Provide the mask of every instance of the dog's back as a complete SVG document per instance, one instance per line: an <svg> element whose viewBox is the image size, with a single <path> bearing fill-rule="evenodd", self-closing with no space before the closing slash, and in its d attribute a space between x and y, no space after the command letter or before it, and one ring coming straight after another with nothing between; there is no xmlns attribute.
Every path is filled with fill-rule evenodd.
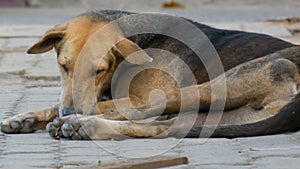
<svg viewBox="0 0 300 169"><path fill-rule="evenodd" d="M294 46L295 45L271 36L261 34L238 31L217 29L185 18L181 18L191 23L202 31L207 37L216 50L223 65L225 71L226 71L240 64L256 58L264 56L279 50ZM197 55L185 44L179 40L162 34L146 33L148 34L139 34L131 36L128 38L137 43L142 49L151 48L166 50L180 57L189 67L194 74L198 84L208 81L208 74L203 64ZM121 18L125 18L125 22L120 22L123 24L135 23L135 25L120 25L120 28L125 27L141 27L144 25L150 25L147 23L138 23L134 21L135 17L127 17L130 15L136 14L135 13L113 10L104 10L99 11L95 11L83 14L88 17L94 22L100 22L105 21L110 22ZM163 31L169 32L172 31L173 27L167 24ZM154 15L160 15L160 18L169 17L169 15L159 14ZM209 78L214 78L220 74L215 74ZM208 66L214 66L214 61L212 58L211 65ZM203 48L199 42L198 48ZM125 33L129 29L123 29ZM189 33L188 29L185 33ZM209 58L206 57L209 63ZM155 20L152 22L159 22Z"/></svg>

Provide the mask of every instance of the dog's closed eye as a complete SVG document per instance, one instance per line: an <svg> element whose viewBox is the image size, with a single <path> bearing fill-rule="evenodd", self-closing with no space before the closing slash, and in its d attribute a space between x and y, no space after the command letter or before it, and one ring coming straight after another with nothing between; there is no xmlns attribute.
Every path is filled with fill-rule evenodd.
<svg viewBox="0 0 300 169"><path fill-rule="evenodd" d="M92 76L96 76L104 72L105 72L106 69L102 68L101 68L97 70L96 69L93 73L92 71Z"/></svg>

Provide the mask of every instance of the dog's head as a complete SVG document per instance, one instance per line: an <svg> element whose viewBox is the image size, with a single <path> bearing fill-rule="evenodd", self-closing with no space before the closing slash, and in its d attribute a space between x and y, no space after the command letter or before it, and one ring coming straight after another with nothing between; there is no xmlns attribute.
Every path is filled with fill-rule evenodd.
<svg viewBox="0 0 300 169"><path fill-rule="evenodd" d="M130 54L142 50L137 44L123 37L122 33L116 24L110 25L106 24L109 22L95 22L85 16L79 16L64 24L54 26L54 27L47 31L43 37L27 51L30 54L37 54L47 52L54 48L57 54L57 58L61 73L62 81L61 105L60 110L61 115L66 115L76 113L90 114L101 97L104 91L110 88L111 81L114 73L117 67L124 59L131 63L138 64L149 61L150 57L146 53L142 53L138 58L130 56L134 56Z"/></svg>

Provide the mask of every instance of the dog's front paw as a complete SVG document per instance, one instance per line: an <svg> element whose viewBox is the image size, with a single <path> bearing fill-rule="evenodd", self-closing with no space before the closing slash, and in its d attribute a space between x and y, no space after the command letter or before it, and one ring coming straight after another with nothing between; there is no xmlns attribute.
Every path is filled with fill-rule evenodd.
<svg viewBox="0 0 300 169"><path fill-rule="evenodd" d="M69 117L67 118L65 117L61 119L57 119L53 122L49 123L47 126L47 130L52 137L57 138L67 138L75 140L88 140L93 139L98 140L102 140L115 138L117 139L120 137L115 137L119 135L113 128L115 124L113 121L105 119L104 120L102 116L82 116L80 117Z"/></svg>
<svg viewBox="0 0 300 169"><path fill-rule="evenodd" d="M9 118L5 120L1 123L1 131L5 133L31 133L35 131L38 127L36 118L33 113L27 113L23 114L20 114Z"/></svg>
<svg viewBox="0 0 300 169"><path fill-rule="evenodd" d="M81 126L81 125L78 119L82 119L84 117L80 115L69 115L71 116L66 116L61 118L57 118L53 120L53 122L48 123L46 127L46 129L49 133L50 136L56 139L63 138L69 138L74 140L87 139L89 138L85 137L81 137L86 135L80 134L82 135L78 134L78 131Z"/></svg>

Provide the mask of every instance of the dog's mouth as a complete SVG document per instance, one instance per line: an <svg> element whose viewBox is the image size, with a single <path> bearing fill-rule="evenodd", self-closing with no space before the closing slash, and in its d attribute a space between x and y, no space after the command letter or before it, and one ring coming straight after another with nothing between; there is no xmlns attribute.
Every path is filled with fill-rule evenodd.
<svg viewBox="0 0 300 169"><path fill-rule="evenodd" d="M61 110L61 115L63 116L67 116L75 114L83 114L83 112L79 110L74 109L76 108L62 107ZM110 88L106 90L105 90L102 95L102 96L97 99L97 102L102 102L110 100L112 100L111 88Z"/></svg>

